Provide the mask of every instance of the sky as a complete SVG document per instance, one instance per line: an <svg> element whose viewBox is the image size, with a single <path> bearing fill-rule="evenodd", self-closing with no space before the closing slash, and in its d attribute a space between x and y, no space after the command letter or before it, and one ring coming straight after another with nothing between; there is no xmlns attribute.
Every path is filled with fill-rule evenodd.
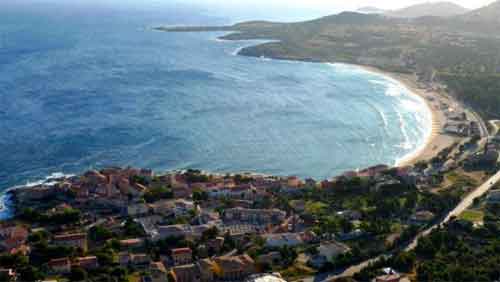
<svg viewBox="0 0 500 282"><path fill-rule="evenodd" d="M224 18L230 18L233 23L241 21L261 19L264 20L287 21L294 21L311 19L319 17L338 13L344 11L354 11L359 8L369 6L385 9L397 9L420 3L427 2L448 1L456 3L470 9L475 9L486 5L496 0L391 0L149 0L158 2L167 1L176 1L183 4L200 4L207 8L208 14Z"/></svg>
<svg viewBox="0 0 500 282"><path fill-rule="evenodd" d="M19 2L62 3L73 5L77 3L88 5L106 5L112 7L122 7L131 6L138 9L158 11L166 11L184 8L219 20L218 24L230 24L250 20L295 21L308 20L320 17L335 14L344 11L354 11L359 8L369 6L385 9L396 9L424 2L451 1L470 9L478 8L487 5L495 0L74 0L70 1L64 0L15 0L14 3ZM0 0L0 10L3 3L11 3L11 1ZM205 23L195 23L198 24L207 24Z"/></svg>
<svg viewBox="0 0 500 282"><path fill-rule="evenodd" d="M267 5L272 4L273 6L284 5L288 7L292 7L294 6L302 8L320 8L337 9L341 7L344 9L354 9L365 6L373 6L386 9L395 9L424 2L423 0L235 0L184 0L187 1L216 4L233 5L260 5L265 4ZM451 1L468 8L473 9L486 5L494 1L492 0L451 0ZM427 1L431 3L436 1Z"/></svg>

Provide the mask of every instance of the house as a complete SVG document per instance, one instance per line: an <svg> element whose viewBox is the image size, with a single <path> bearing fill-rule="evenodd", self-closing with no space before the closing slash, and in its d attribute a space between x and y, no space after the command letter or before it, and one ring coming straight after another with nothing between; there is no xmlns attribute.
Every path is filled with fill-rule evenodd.
<svg viewBox="0 0 500 282"><path fill-rule="evenodd" d="M352 179L356 177L358 177L358 172L354 171L347 171L343 173L342 176L348 179Z"/></svg>
<svg viewBox="0 0 500 282"><path fill-rule="evenodd" d="M150 257L146 254L130 254L130 256L129 263L135 266L140 267L145 267L149 265L151 261Z"/></svg>
<svg viewBox="0 0 500 282"><path fill-rule="evenodd" d="M456 121L466 121L467 119L466 113L464 112L448 112L447 115L448 119Z"/></svg>
<svg viewBox="0 0 500 282"><path fill-rule="evenodd" d="M234 221L250 223L259 224L277 224L282 222L286 217L286 212L276 209L257 209L235 208L227 209L224 214L224 219L227 221Z"/></svg>
<svg viewBox="0 0 500 282"><path fill-rule="evenodd" d="M467 136L469 133L469 127L467 124L458 122L449 122L445 124L444 129L443 129L445 133L452 135L463 136Z"/></svg>
<svg viewBox="0 0 500 282"><path fill-rule="evenodd" d="M121 248L127 250L140 248L144 246L144 239L136 238L132 239L130 239L120 240L119 243Z"/></svg>
<svg viewBox="0 0 500 282"><path fill-rule="evenodd" d="M259 233L260 229L257 226L249 224L240 224L234 223L236 224L225 224L218 226L220 233L226 234L227 233L234 237L236 236L240 236L246 234L252 234Z"/></svg>
<svg viewBox="0 0 500 282"><path fill-rule="evenodd" d="M54 244L58 246L63 246L70 247L79 248L86 252L87 248L87 237L85 233L75 233L73 234L63 234L54 236L53 241Z"/></svg>
<svg viewBox="0 0 500 282"><path fill-rule="evenodd" d="M96 256L87 256L85 257L80 257L76 259L76 265L77 265L85 269L95 269L99 267L99 265L98 260Z"/></svg>
<svg viewBox="0 0 500 282"><path fill-rule="evenodd" d="M192 263L192 250L189 248L176 248L171 250L171 256L175 265L181 265L188 264Z"/></svg>
<svg viewBox="0 0 500 282"><path fill-rule="evenodd" d="M167 271L164 264L161 262L151 262L149 269L150 277L152 282L168 282Z"/></svg>
<svg viewBox="0 0 500 282"><path fill-rule="evenodd" d="M371 281L373 282L409 282L411 281L407 278L397 273L393 273L391 274L387 274L379 276L378 276Z"/></svg>
<svg viewBox="0 0 500 282"><path fill-rule="evenodd" d="M200 280L199 270L197 266L194 264L187 264L189 265L176 266L171 268L171 277L172 275L174 281L177 282L199 282Z"/></svg>
<svg viewBox="0 0 500 282"><path fill-rule="evenodd" d="M181 223L177 225L158 226L157 234L158 235L154 234L153 239L162 239L170 237L176 237L178 238L183 237L194 238L198 238L202 236L203 232L213 227L215 225L209 224L196 225L192 226L187 224L182 225Z"/></svg>
<svg viewBox="0 0 500 282"><path fill-rule="evenodd" d="M27 239L29 234L28 230L24 227L15 225L11 225L13 226L8 226L0 228L0 244L7 252L11 252L23 246Z"/></svg>
<svg viewBox="0 0 500 282"><path fill-rule="evenodd" d="M188 234L190 233L190 226L188 225L184 225L178 224L176 225L158 226L158 230L159 236L162 239L172 237L184 237Z"/></svg>
<svg viewBox="0 0 500 282"><path fill-rule="evenodd" d="M333 189L334 187L334 182L332 181L325 180L321 181L320 185L321 189Z"/></svg>
<svg viewBox="0 0 500 282"><path fill-rule="evenodd" d="M71 262L68 257L64 257L66 258L53 259L48 262L48 266L51 272L57 274L66 274L71 272Z"/></svg>
<svg viewBox="0 0 500 282"><path fill-rule="evenodd" d="M269 234L263 235L263 239L264 238L266 242L266 246L270 247L274 247L295 246L300 245L304 243L304 241L301 234L299 233L280 233L278 234Z"/></svg>
<svg viewBox="0 0 500 282"><path fill-rule="evenodd" d="M403 185L402 184L399 180L390 178L384 178L373 186L369 188L371 192L387 192L389 193L393 191L400 191Z"/></svg>
<svg viewBox="0 0 500 282"><path fill-rule="evenodd" d="M149 213L149 206L145 204L141 203L140 204L136 204L130 205L127 207L127 215L131 217L134 217L146 215Z"/></svg>
<svg viewBox="0 0 500 282"><path fill-rule="evenodd" d="M186 185L187 186L177 187L172 187L172 191L174 198L178 199L179 198L190 198L192 195L192 189L190 188Z"/></svg>
<svg viewBox="0 0 500 282"><path fill-rule="evenodd" d="M225 240L224 237L216 237L215 239L211 239L206 242L206 246L208 249L209 250L213 252L218 253L220 252L223 246Z"/></svg>
<svg viewBox="0 0 500 282"><path fill-rule="evenodd" d="M302 184L301 179L296 176L291 176L287 178L286 186L293 188L297 188L301 186Z"/></svg>
<svg viewBox="0 0 500 282"><path fill-rule="evenodd" d="M366 169L359 171L358 174L359 177L375 177L375 176L388 170L390 167L386 165L378 165L376 166L370 167Z"/></svg>
<svg viewBox="0 0 500 282"><path fill-rule="evenodd" d="M488 194L486 200L487 204L500 204L500 190L491 190Z"/></svg>
<svg viewBox="0 0 500 282"><path fill-rule="evenodd" d="M125 267L129 265L130 261L130 257L131 257L129 253L127 252L120 252L118 255L118 262L120 265Z"/></svg>
<svg viewBox="0 0 500 282"><path fill-rule="evenodd" d="M255 264L254 260L250 257L245 254L238 256L224 256L218 257L214 259L215 267L215 274L220 280L225 281L240 281L253 274L256 272L254 263Z"/></svg>
<svg viewBox="0 0 500 282"><path fill-rule="evenodd" d="M13 282L17 280L17 276L16 272L12 269L0 269L0 281Z"/></svg>
<svg viewBox="0 0 500 282"><path fill-rule="evenodd" d="M434 213L433 213L429 211L419 211L410 217L410 223L416 225L424 224L428 223L434 219L435 217Z"/></svg>
<svg viewBox="0 0 500 282"><path fill-rule="evenodd" d="M323 257L328 261L332 261L339 256L339 255L344 254L350 251L350 248L346 245L339 242L334 241L330 241L330 242L321 243L319 247L318 248L318 255L322 256Z"/></svg>
<svg viewBox="0 0 500 282"><path fill-rule="evenodd" d="M488 150L488 151L481 153L479 153L472 155L466 159L464 166L465 168L470 170L483 169L492 169L496 167L499 159L499 152L495 150Z"/></svg>
<svg viewBox="0 0 500 282"><path fill-rule="evenodd" d="M266 254L261 255L257 258L257 262L261 264L267 264L272 266L274 265L278 265L281 263L282 257L280 253L276 251L272 252L270 252Z"/></svg>
<svg viewBox="0 0 500 282"><path fill-rule="evenodd" d="M340 211L336 213L338 216L348 220L360 220L362 216L361 212L352 210L346 210L344 211Z"/></svg>
<svg viewBox="0 0 500 282"><path fill-rule="evenodd" d="M214 263L212 260L208 259L197 260L196 266L199 272L199 278L200 282L213 282L214 280Z"/></svg>
<svg viewBox="0 0 500 282"><path fill-rule="evenodd" d="M305 186L309 188L315 188L317 186L317 182L313 179L311 178L307 178L305 181Z"/></svg>
<svg viewBox="0 0 500 282"><path fill-rule="evenodd" d="M286 281L282 279L280 274L278 273L274 273L272 274L256 274L249 276L246 280L245 278L245 282L286 282Z"/></svg>
<svg viewBox="0 0 500 282"><path fill-rule="evenodd" d="M367 235L367 233L366 233L360 229L356 229L352 231L347 233L341 233L336 236L338 240L343 241L347 241L357 239L363 237Z"/></svg>
<svg viewBox="0 0 500 282"><path fill-rule="evenodd" d="M249 184L243 184L230 188L227 187L211 189L207 191L210 198L216 198L214 199L223 198L229 198L237 200L248 200L252 201L256 199L258 195L257 190L253 185Z"/></svg>

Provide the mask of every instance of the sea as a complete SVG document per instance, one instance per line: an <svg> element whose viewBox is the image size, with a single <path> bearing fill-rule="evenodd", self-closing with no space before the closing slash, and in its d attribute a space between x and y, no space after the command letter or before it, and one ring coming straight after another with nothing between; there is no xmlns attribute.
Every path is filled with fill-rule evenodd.
<svg viewBox="0 0 500 282"><path fill-rule="evenodd" d="M256 41L220 41L221 32L193 33L166 33L153 30L155 26L176 25L221 25L252 18L251 9L234 19L231 15L200 4L165 1L97 1L17 0L0 2L0 190L35 182L54 174L78 174L88 169L112 166L130 166L151 168L157 171L192 168L216 172L254 172L284 176L295 175L305 178L326 179L347 171L379 164L393 165L424 145L431 132L431 114L424 101L394 79L350 65L285 61L237 56L238 49L260 43ZM300 15L294 14L290 18L278 13L280 19L296 20ZM268 20L277 14L267 14L254 15Z"/></svg>

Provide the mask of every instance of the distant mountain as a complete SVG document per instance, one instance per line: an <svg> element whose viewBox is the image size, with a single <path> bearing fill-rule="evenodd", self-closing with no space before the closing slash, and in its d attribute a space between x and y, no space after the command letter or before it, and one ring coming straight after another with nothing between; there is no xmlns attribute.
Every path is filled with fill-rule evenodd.
<svg viewBox="0 0 500 282"><path fill-rule="evenodd" d="M466 14L469 10L461 6L451 2L428 2L426 3L414 5L401 9L388 12L384 14L390 17L401 18L415 18L432 16L433 17L451 17Z"/></svg>
<svg viewBox="0 0 500 282"><path fill-rule="evenodd" d="M486 6L469 12L459 17L462 19L471 22L494 22L499 23L500 21L500 1L496 1L491 4Z"/></svg>
<svg viewBox="0 0 500 282"><path fill-rule="evenodd" d="M384 14L388 11L386 10L375 7L369 6L365 6L367 7L362 7L356 10L356 12L366 14Z"/></svg>

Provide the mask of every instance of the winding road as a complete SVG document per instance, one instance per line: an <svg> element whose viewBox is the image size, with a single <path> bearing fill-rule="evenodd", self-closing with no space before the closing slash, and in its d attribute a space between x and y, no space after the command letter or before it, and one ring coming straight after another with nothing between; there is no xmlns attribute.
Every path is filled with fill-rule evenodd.
<svg viewBox="0 0 500 282"><path fill-rule="evenodd" d="M413 250L417 245L419 239L428 235L434 230L446 224L453 218L458 216L473 204L474 200L475 199L484 195L498 183L500 183L500 170L486 181L469 194L452 210L441 220L438 223L419 233L409 245L404 249L407 251ZM316 276L303 279L300 281L309 282L324 282L331 281L343 277L349 277L359 272L370 264L379 260L382 258L387 258L391 255L385 254L365 261L359 264L351 266L340 273L323 273Z"/></svg>
<svg viewBox="0 0 500 282"><path fill-rule="evenodd" d="M500 171L499 171L480 186L468 195L451 211L439 222L418 234L415 238L405 249L407 251L413 250L417 245L419 239L428 235L434 230L444 225L454 217L458 216L473 204L473 200L484 195L500 181ZM301 280L307 282L324 282L331 281L343 277L349 277L359 272L370 264L379 260L382 258L389 258L391 255L380 255L380 256L373 258L356 265L350 267L344 270L343 272L335 274L324 274Z"/></svg>

